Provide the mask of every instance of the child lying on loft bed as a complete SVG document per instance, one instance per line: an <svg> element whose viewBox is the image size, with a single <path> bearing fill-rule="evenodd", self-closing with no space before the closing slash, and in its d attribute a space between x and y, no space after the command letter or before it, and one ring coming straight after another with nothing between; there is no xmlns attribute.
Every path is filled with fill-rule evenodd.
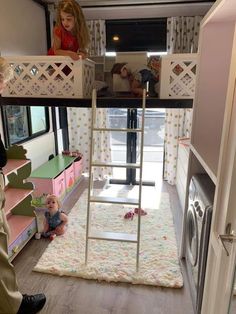
<svg viewBox="0 0 236 314"><path fill-rule="evenodd" d="M142 97L144 87L147 90L147 96L156 97L158 96L158 90L159 76L156 70L150 66L144 65L137 63L115 63L111 70L111 74L118 74L123 79L128 79L130 87L130 91L137 97Z"/></svg>

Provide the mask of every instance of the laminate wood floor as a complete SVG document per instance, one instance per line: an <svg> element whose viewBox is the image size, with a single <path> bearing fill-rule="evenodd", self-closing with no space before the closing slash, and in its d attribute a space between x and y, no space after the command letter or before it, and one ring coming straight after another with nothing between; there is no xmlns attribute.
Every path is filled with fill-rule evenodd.
<svg viewBox="0 0 236 314"><path fill-rule="evenodd" d="M100 282L93 280L87 280L71 277L61 277L31 271L48 245L48 241L44 239L38 240L32 239L13 261L17 275L19 285L21 293L35 294L33 293L44 292L47 297L46 305L40 313L45 314L131 314L193 314L192 304L186 275L183 266L184 287L180 289L176 289L119 283L112 283ZM158 191L169 192L176 230L178 246L180 241L182 215L175 187L170 186L162 182L158 184ZM88 182L84 179L65 201L63 208L68 212L73 206L86 187ZM156 195L153 195L154 200Z"/></svg>

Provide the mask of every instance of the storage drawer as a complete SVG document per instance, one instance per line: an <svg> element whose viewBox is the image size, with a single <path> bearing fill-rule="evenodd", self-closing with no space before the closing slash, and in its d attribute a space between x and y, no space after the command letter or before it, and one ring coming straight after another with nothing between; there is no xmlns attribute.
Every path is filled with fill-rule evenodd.
<svg viewBox="0 0 236 314"><path fill-rule="evenodd" d="M27 226L22 233L20 233L18 237L10 244L8 248L8 252L9 258L13 257L13 255L18 253L22 248L34 234L37 232L36 219L33 219L33 220L30 225Z"/></svg>
<svg viewBox="0 0 236 314"><path fill-rule="evenodd" d="M58 197L60 198L65 192L66 188L65 179L65 175L64 170L62 173L55 178L53 180L53 194L54 194Z"/></svg>
<svg viewBox="0 0 236 314"><path fill-rule="evenodd" d="M74 169L75 181L77 181L81 178L83 170L83 158L82 158L79 160L74 162Z"/></svg>
<svg viewBox="0 0 236 314"><path fill-rule="evenodd" d="M46 194L53 194L53 179L47 178L30 178L29 181L33 183L35 187L35 189L33 195L34 199L36 196L37 198L41 197Z"/></svg>
<svg viewBox="0 0 236 314"><path fill-rule="evenodd" d="M74 169L73 164L67 168L64 172L65 176L65 187L66 191L68 191L72 189L75 181Z"/></svg>

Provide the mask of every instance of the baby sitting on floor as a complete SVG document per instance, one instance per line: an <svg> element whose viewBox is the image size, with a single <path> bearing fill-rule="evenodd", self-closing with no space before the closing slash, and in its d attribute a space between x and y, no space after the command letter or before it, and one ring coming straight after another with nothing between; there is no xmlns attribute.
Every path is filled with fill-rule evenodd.
<svg viewBox="0 0 236 314"><path fill-rule="evenodd" d="M44 225L44 229L42 235L43 237L50 238L50 240L52 240L57 236L64 234L66 230L66 226L68 221L68 219L67 215L59 210L61 206L61 204L56 195L51 194L47 196L46 200L46 204L47 210L45 213Z"/></svg>

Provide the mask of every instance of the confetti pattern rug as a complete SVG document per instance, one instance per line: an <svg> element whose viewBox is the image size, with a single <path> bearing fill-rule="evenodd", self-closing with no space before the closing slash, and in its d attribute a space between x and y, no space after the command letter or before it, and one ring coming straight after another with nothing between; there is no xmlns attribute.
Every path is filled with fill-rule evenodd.
<svg viewBox="0 0 236 314"><path fill-rule="evenodd" d="M55 238L49 245L33 270L37 271L62 276L73 276L87 279L104 280L110 282L128 282L134 284L140 284L178 288L183 287L183 279L178 258L175 234L172 215L170 208L169 195L162 192L160 204L155 208L145 208L147 215L141 217L140 267L138 274L136 271L136 244L112 241L89 240L89 248L88 263L85 267L85 242L87 199L87 194L85 191L82 196L70 212L67 232L62 236ZM96 228L96 230L116 232L136 233L137 228L137 215L131 220L124 219L124 214L133 209L127 206L110 204L95 204L91 211L92 228Z"/></svg>

